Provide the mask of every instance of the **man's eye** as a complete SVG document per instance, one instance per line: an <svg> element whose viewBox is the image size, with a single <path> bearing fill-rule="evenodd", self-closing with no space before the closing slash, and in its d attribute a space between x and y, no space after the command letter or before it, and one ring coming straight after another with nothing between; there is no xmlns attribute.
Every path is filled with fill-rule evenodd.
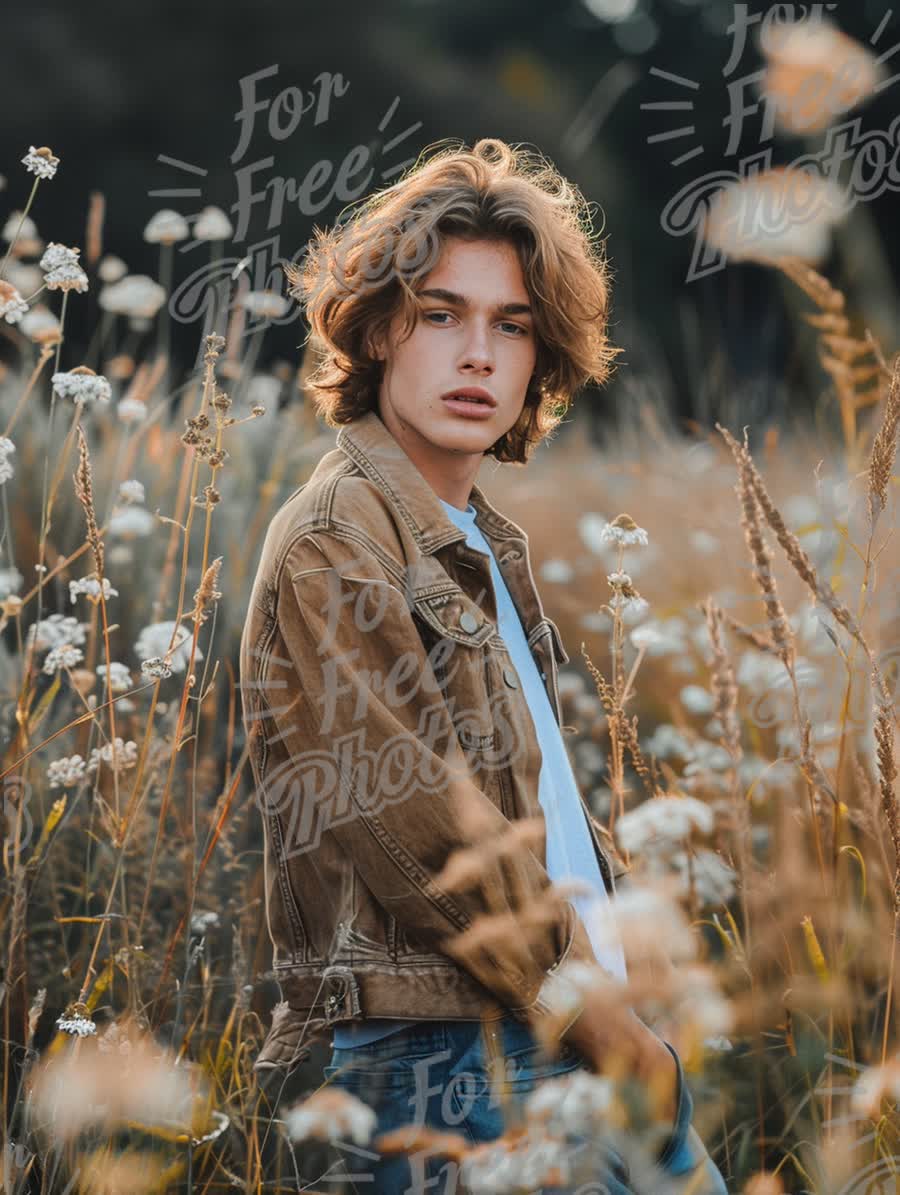
<svg viewBox="0 0 900 1195"><path fill-rule="evenodd" d="M510 328L519 335L528 336L528 329L516 324L506 321L500 325L508 329ZM425 318L429 320L444 317L449 317L450 313L444 312L430 312L425 314Z"/></svg>

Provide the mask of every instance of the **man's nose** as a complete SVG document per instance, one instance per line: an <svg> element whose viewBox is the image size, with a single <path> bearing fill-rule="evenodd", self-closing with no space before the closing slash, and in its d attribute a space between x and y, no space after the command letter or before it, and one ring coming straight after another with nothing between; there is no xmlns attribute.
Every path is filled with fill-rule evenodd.
<svg viewBox="0 0 900 1195"><path fill-rule="evenodd" d="M479 369L493 368L494 362L494 357L489 328L475 325L470 331L464 350L464 364L468 364Z"/></svg>

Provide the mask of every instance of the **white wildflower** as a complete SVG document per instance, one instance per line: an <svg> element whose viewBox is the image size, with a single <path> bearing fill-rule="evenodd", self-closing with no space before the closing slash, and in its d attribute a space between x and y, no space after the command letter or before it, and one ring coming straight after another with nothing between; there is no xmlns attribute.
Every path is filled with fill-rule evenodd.
<svg viewBox="0 0 900 1195"><path fill-rule="evenodd" d="M79 293L85 293L88 289L88 278L83 269L78 265L64 264L52 270L45 274L44 284L48 290L58 290L66 292L73 290Z"/></svg>
<svg viewBox="0 0 900 1195"><path fill-rule="evenodd" d="M290 1138L295 1141L303 1141L313 1138L324 1140L349 1137L358 1145L363 1146L370 1141L377 1122L377 1116L374 1110L351 1093L332 1087L324 1087L287 1110L284 1117L285 1128Z"/></svg>
<svg viewBox="0 0 900 1195"><path fill-rule="evenodd" d="M149 243L160 243L169 245L189 237L189 229L186 219L177 211L170 209L161 209L155 213L145 227L143 233L143 239Z"/></svg>
<svg viewBox="0 0 900 1195"><path fill-rule="evenodd" d="M203 936L211 930L219 928L221 923L219 915L216 911L198 911L191 917L190 926L191 933L196 936Z"/></svg>
<svg viewBox="0 0 900 1195"><path fill-rule="evenodd" d="M108 522L108 531L111 536L147 536L155 529L156 523L155 516L145 508L134 505L114 506Z"/></svg>
<svg viewBox="0 0 900 1195"><path fill-rule="evenodd" d="M688 839L694 830L707 834L713 829L714 817L713 812L707 804L693 797L668 795L648 799L619 818L615 826L615 832L618 843L625 850L636 853L658 850L666 850L675 844Z"/></svg>
<svg viewBox="0 0 900 1195"><path fill-rule="evenodd" d="M127 275L116 282L101 289L99 296L99 305L105 310L122 316L153 318L166 301L166 293L163 287L147 275Z"/></svg>
<svg viewBox="0 0 900 1195"><path fill-rule="evenodd" d="M618 570L607 575L607 581L610 586L614 588L628 589L632 587L632 580L629 574L621 570Z"/></svg>
<svg viewBox="0 0 900 1195"><path fill-rule="evenodd" d="M47 777L50 788L67 787L74 786L82 780L85 774L85 761L79 753L68 757L64 757L49 764L47 770Z"/></svg>
<svg viewBox="0 0 900 1195"><path fill-rule="evenodd" d="M119 1034L105 1042L118 1048L103 1050L85 1004L74 1004L60 1020L74 1024L58 1026L94 1039L80 1044L79 1050L62 1050L35 1069L29 1101L34 1121L59 1140L71 1141L89 1128L102 1128L106 1137L129 1125L165 1127L169 1132L190 1133L193 1112L209 1100L208 1084L199 1065L177 1059L167 1050L160 1050L154 1041L132 1029L130 1047L123 1050ZM106 1186L106 1190L135 1191L134 1173Z"/></svg>
<svg viewBox="0 0 900 1195"><path fill-rule="evenodd" d="M608 523L607 519L601 514L594 512L587 512L580 516L577 524L580 535L586 547L595 554L602 556L609 552L611 546L603 533Z"/></svg>
<svg viewBox="0 0 900 1195"><path fill-rule="evenodd" d="M709 714L715 709L716 699L712 693L698 685L686 685L680 691L679 697L682 704L689 712L697 714Z"/></svg>
<svg viewBox="0 0 900 1195"><path fill-rule="evenodd" d="M96 577L87 577L69 581L70 599L72 603L76 602L78 595L83 594L94 600L95 604L99 602L101 590L100 583ZM118 596L118 590L114 589L108 579L103 577L102 591L104 600L112 596Z"/></svg>
<svg viewBox="0 0 900 1195"><path fill-rule="evenodd" d="M233 235L233 226L228 216L221 208L211 205L203 208L194 225L194 237L201 241L225 240Z"/></svg>
<svg viewBox="0 0 900 1195"><path fill-rule="evenodd" d="M565 1142L546 1137L535 1141L525 1140L512 1146L504 1141L491 1143L486 1147L463 1158L460 1165L460 1179L471 1195L516 1195L524 1191L543 1190L549 1175L561 1174L567 1183L571 1175L569 1154L572 1147ZM558 1185L553 1177L554 1188Z"/></svg>
<svg viewBox="0 0 900 1195"><path fill-rule="evenodd" d="M608 604L614 609L621 609L622 621L628 624L635 622L649 610L649 604L642 596L628 597L617 591L611 597Z"/></svg>
<svg viewBox="0 0 900 1195"><path fill-rule="evenodd" d="M735 893L736 873L722 858L718 853L707 848L699 848L690 855L682 850L672 855L670 860L678 873L681 884L680 891L685 895L689 894L692 876L696 896L701 904L715 906L725 903L731 899Z"/></svg>
<svg viewBox="0 0 900 1195"><path fill-rule="evenodd" d="M289 300L282 295L272 290L263 290L259 291L248 291L242 296L240 303L249 314L258 316L262 318L278 318L284 315L288 310L290 305Z"/></svg>
<svg viewBox="0 0 900 1195"><path fill-rule="evenodd" d="M790 760L779 758L771 762L758 756L746 756L742 759L739 772L742 782L751 788L750 799L760 804L775 792L791 791L797 776L797 768Z"/></svg>
<svg viewBox="0 0 900 1195"><path fill-rule="evenodd" d="M98 275L102 282L107 283L114 283L120 280L127 272L127 267L125 262L117 256L113 255L105 255L101 260L98 266Z"/></svg>
<svg viewBox="0 0 900 1195"><path fill-rule="evenodd" d="M657 957L661 949L674 961L693 959L697 952L697 943L690 925L677 900L667 891L655 884L631 881L617 893L615 900L606 904L598 903L590 908L590 936L597 949L623 947L629 968L646 959Z"/></svg>
<svg viewBox="0 0 900 1195"><path fill-rule="evenodd" d="M46 248L39 262L40 268L45 272L55 270L67 266L77 266L80 255L80 249L76 247L71 248L55 242L50 242Z"/></svg>
<svg viewBox="0 0 900 1195"><path fill-rule="evenodd" d="M810 495L799 493L786 498L780 505L782 513L787 523L794 525L795 534L800 534L806 525L818 522L822 516L818 503Z"/></svg>
<svg viewBox="0 0 900 1195"><path fill-rule="evenodd" d="M705 725L703 729L703 734L708 738L718 740L722 738L725 732L723 724L719 717L712 717Z"/></svg>
<svg viewBox="0 0 900 1195"><path fill-rule="evenodd" d="M53 614L29 627L26 637L26 645L35 644L38 650L59 646L64 644L83 645L86 640L85 628L87 624L79 622L75 617Z"/></svg>
<svg viewBox="0 0 900 1195"><path fill-rule="evenodd" d="M853 1110L868 1116L873 1119L878 1119L882 1101L887 1096L895 1101L900 1100L900 1057L894 1055L882 1065L866 1067L854 1082L851 1092L851 1106Z"/></svg>
<svg viewBox="0 0 900 1195"><path fill-rule="evenodd" d="M131 687L131 672L125 664L118 662L110 662L110 688L112 692L118 693L126 691ZM106 678L106 664L99 664L96 669L98 677L102 680ZM121 708L120 702L117 708Z"/></svg>
<svg viewBox="0 0 900 1195"><path fill-rule="evenodd" d="M46 307L40 305L29 310L23 317L19 325L20 330L34 341L45 340L54 337L58 337L61 331L61 326L57 317Z"/></svg>
<svg viewBox="0 0 900 1195"><path fill-rule="evenodd" d="M44 146L37 148L31 145L29 151L21 160L28 171L43 179L50 179L55 176L59 163L59 158L53 155L48 147Z"/></svg>
<svg viewBox="0 0 900 1195"><path fill-rule="evenodd" d="M667 1001L672 1019L682 1028L691 1028L703 1039L710 1036L725 1034L734 1026L734 1010L719 988L716 976L710 968L700 963L691 963L680 966L672 979L674 990Z"/></svg>
<svg viewBox="0 0 900 1195"><path fill-rule="evenodd" d="M145 492L143 484L138 480L127 480L120 483L118 494L119 499L126 503L143 503L145 499Z"/></svg>
<svg viewBox="0 0 900 1195"><path fill-rule="evenodd" d="M600 529L600 539L604 542L620 546L648 545L649 541L647 532L636 524L630 516L623 513Z"/></svg>
<svg viewBox="0 0 900 1195"><path fill-rule="evenodd" d="M54 373L51 379L53 387L60 396L84 403L108 402L111 396L111 387L109 382L103 375L99 375L84 365L73 370Z"/></svg>
<svg viewBox="0 0 900 1195"><path fill-rule="evenodd" d="M132 1043L127 1033L123 1032L118 1022L111 1022L103 1034L98 1036L97 1041L98 1050L102 1053L114 1053L120 1056L129 1056L132 1051Z"/></svg>
<svg viewBox="0 0 900 1195"><path fill-rule="evenodd" d="M18 229L20 237L30 240L37 238L38 234L37 226L31 217L26 216L20 230L19 225L24 213L17 210L10 213L0 235L5 242L12 242Z"/></svg>
<svg viewBox="0 0 900 1195"><path fill-rule="evenodd" d="M73 667L84 659L84 655L80 648L67 644L62 644L51 649L45 659L42 671L48 675L53 675L64 667Z"/></svg>
<svg viewBox="0 0 900 1195"><path fill-rule="evenodd" d="M711 555L719 551L721 546L719 541L716 537L702 529L695 529L690 532L688 537L690 545L696 552L706 555Z"/></svg>
<svg viewBox="0 0 900 1195"><path fill-rule="evenodd" d="M249 406L262 405L277 411L278 404L283 385L280 379L266 373L259 373L252 376L247 388L247 402Z"/></svg>
<svg viewBox="0 0 900 1195"><path fill-rule="evenodd" d="M539 1004L552 1015L566 1016L583 1006L585 996L592 990L609 981L606 973L598 966L592 963L574 960L562 964L557 970L548 973L543 980L538 995Z"/></svg>
<svg viewBox="0 0 900 1195"><path fill-rule="evenodd" d="M44 283L44 274L36 263L27 263L19 259L11 258L8 263L4 277L6 282L15 287L28 302L34 297L36 292L42 288Z"/></svg>
<svg viewBox="0 0 900 1195"><path fill-rule="evenodd" d="M121 769L127 769L136 765L138 753L137 744L133 741L125 741L120 737L116 736L114 745L108 743L100 748L92 749L86 768L88 772L96 771L101 761Z"/></svg>
<svg viewBox="0 0 900 1195"><path fill-rule="evenodd" d="M555 558L545 561L540 568L540 572L543 579L551 583L566 584L574 578L574 570L568 562L562 559Z"/></svg>
<svg viewBox="0 0 900 1195"><path fill-rule="evenodd" d="M184 672L190 659L192 634L182 625L178 625L174 646L169 653L169 644L176 626L174 621L168 620L148 625L141 631L134 649L137 656L142 660L148 660L152 657L162 657L167 659L175 672ZM203 659L203 653L198 645L195 650L195 659Z"/></svg>
<svg viewBox="0 0 900 1195"><path fill-rule="evenodd" d="M14 566L6 568L0 568L0 595L7 596L21 588L24 581L23 575Z"/></svg>
<svg viewBox="0 0 900 1195"><path fill-rule="evenodd" d="M56 1020L56 1029L74 1036L83 1037L96 1035L97 1029L95 1022L88 1016L79 1013L71 1015L64 1014Z"/></svg>
<svg viewBox="0 0 900 1195"><path fill-rule="evenodd" d="M561 1137L567 1135L595 1135L603 1125L615 1099L615 1084L608 1078L578 1068L570 1074L545 1080L525 1100L525 1116L529 1122L541 1125L545 1131Z"/></svg>
<svg viewBox="0 0 900 1195"><path fill-rule="evenodd" d="M143 421L147 416L147 405L139 399L131 397L125 397L116 405L116 413L119 420L127 424Z"/></svg>
<svg viewBox="0 0 900 1195"><path fill-rule="evenodd" d="M684 776L690 776L709 771L722 772L730 768L732 763L731 757L727 749L719 744L698 738L694 740L691 746L690 758L684 769Z"/></svg>
<svg viewBox="0 0 900 1195"><path fill-rule="evenodd" d="M629 638L633 646L638 649L645 647L647 656L658 657L671 655L680 656L688 651L688 645L685 635L685 621L681 618L676 616L668 619L649 622L630 632Z"/></svg>
<svg viewBox="0 0 900 1195"><path fill-rule="evenodd" d="M141 666L142 673L149 677L156 678L168 678L173 674L173 670L163 658L159 657L154 657L150 659L142 661ZM157 708L158 712L160 707L158 704Z"/></svg>
<svg viewBox="0 0 900 1195"><path fill-rule="evenodd" d="M692 751L692 745L680 730L670 723L661 723L656 727L651 735L640 744L646 754L654 755L662 759L670 758L676 756L682 759L688 759Z"/></svg>
<svg viewBox="0 0 900 1195"><path fill-rule="evenodd" d="M0 280L0 314L9 324L17 324L28 313L29 307L16 287L7 282Z"/></svg>
<svg viewBox="0 0 900 1195"><path fill-rule="evenodd" d="M9 480L14 476L14 472L12 464L9 458L11 454L15 452L15 445L12 440L4 436L0 436L0 485Z"/></svg>

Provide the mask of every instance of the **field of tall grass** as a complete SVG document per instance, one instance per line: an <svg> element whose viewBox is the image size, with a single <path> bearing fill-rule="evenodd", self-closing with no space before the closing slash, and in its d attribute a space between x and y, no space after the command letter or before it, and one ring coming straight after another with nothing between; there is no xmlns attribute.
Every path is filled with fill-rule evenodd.
<svg viewBox="0 0 900 1195"><path fill-rule="evenodd" d="M321 1043L274 1100L251 1069L276 1001L263 906L262 835L242 730L236 659L247 595L267 522L335 440L305 399L308 359L258 372L259 326L284 300L236 284L226 326L202 337L199 367L175 383L167 353L172 244L186 232L170 214L144 232L160 244L160 280L134 275L103 247L102 211L91 208L84 250L42 240L33 221L56 167L50 150L32 148L24 161L34 189L11 183L0 286L0 502L0 741L3 755L2 986L4 1192L341 1191L341 1147L441 1151L471 1191L531 1191L543 1177L565 1173L565 1134L586 1127L599 1144L627 1123L635 1091L614 1073L532 1103L494 1146L473 1148L451 1133L371 1142L371 1115L357 1100L322 1083ZM579 783L629 869L614 907L631 979L623 990L589 969L566 975L559 1009L534 1027L551 1048L572 999L602 1018L624 999L681 1052L695 1099L695 1123L730 1188L748 1194L890 1190L900 1174L900 1045L896 985L900 843L895 744L900 560L895 531L900 370L823 277L794 258L776 265L807 296L809 325L830 383L817 419L785 429L698 428L687 437L641 396L598 448L577 414L526 468L484 466L480 479L492 501L528 531L537 583L571 655L561 680L567 743ZM86 361L71 359L65 316L74 303L89 303L98 323ZM228 234L208 215L210 242Z"/></svg>

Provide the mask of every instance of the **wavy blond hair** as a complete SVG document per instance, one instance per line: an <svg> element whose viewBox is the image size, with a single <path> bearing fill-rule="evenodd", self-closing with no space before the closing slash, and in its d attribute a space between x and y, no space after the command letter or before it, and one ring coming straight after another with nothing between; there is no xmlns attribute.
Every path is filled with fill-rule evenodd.
<svg viewBox="0 0 900 1195"><path fill-rule="evenodd" d="M396 313L403 312L403 337L413 330L420 309L415 287L437 264L445 236L507 241L517 250L533 309L537 349L536 363L519 421L486 452L502 462L526 462L537 445L562 421L577 390L586 383L605 384L620 351L607 340L611 273L600 238L592 229L589 206L579 190L541 156L494 138L483 138L470 149L453 144L419 160L401 180L367 198L329 231L315 229L299 264L285 265L289 292L303 305L310 325L308 352L315 348L319 364L305 373L307 389L320 415L332 428L349 423L375 407L385 363L374 355L373 342L386 332Z"/></svg>

